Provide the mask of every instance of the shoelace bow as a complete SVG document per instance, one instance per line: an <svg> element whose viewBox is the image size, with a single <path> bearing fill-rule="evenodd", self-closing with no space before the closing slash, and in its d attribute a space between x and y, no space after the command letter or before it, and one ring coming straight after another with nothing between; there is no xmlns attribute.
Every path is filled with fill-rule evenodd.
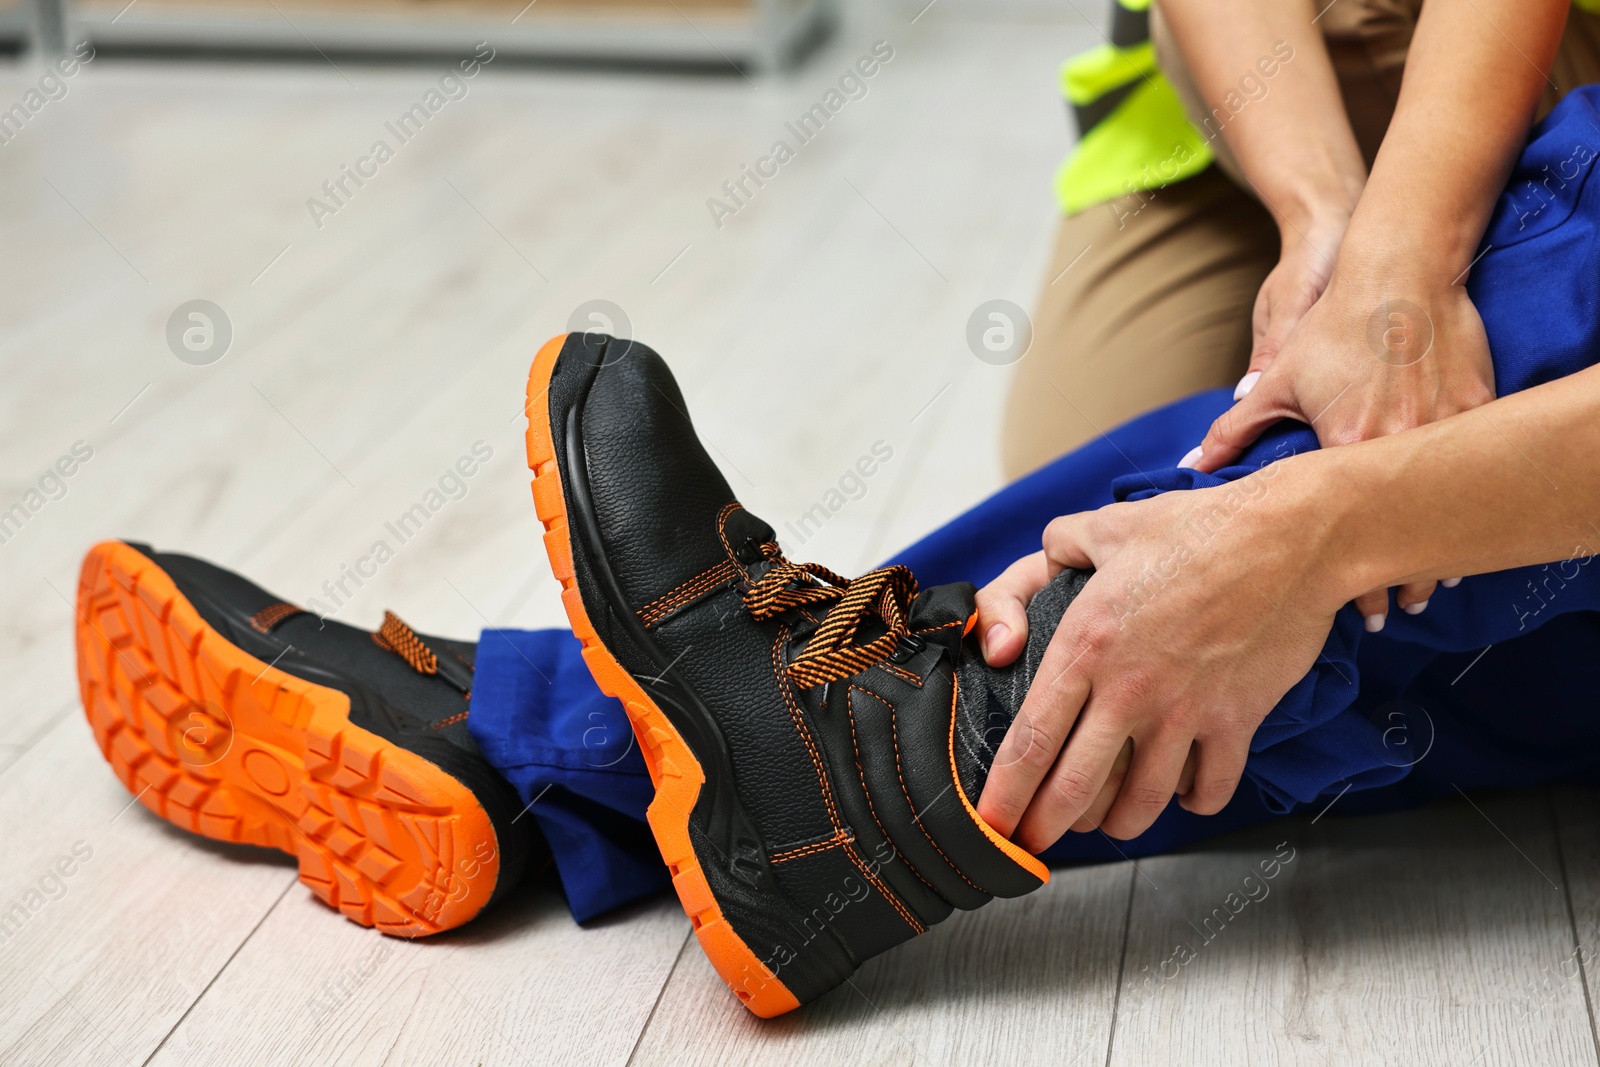
<svg viewBox="0 0 1600 1067"><path fill-rule="evenodd" d="M755 619L763 620L796 607L829 603L833 604L805 648L786 669L787 676L804 689L846 678L890 657L911 634L908 609L917 592L917 582L908 567L897 565L875 569L852 581L814 562L795 564L785 558L775 541L761 544L761 555L773 565L742 594L746 607ZM888 632L864 644L852 643L861 624L870 614L880 618Z"/></svg>

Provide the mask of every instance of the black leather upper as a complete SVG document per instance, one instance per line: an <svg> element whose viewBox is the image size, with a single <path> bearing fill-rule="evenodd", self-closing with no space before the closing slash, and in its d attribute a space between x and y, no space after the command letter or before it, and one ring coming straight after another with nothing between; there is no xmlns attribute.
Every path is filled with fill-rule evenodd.
<svg viewBox="0 0 1600 1067"><path fill-rule="evenodd" d="M1041 882L991 841L964 800L951 760L957 677L953 668L972 604L972 586L925 589L912 604L912 628L923 638L922 650L824 686L797 688L783 670L805 647L832 605L797 608L758 622L742 595L771 564L759 547L775 538L771 527L743 510L695 434L684 400L664 361L645 345L570 335L551 376L548 412L569 515L574 563L586 612L613 656L645 687L693 749L707 776L691 820L697 855L726 916L747 943L803 1002L838 984L859 963L961 909L1036 889ZM707 573L726 579L645 622L638 612ZM865 643L886 630L870 616L855 640Z"/></svg>

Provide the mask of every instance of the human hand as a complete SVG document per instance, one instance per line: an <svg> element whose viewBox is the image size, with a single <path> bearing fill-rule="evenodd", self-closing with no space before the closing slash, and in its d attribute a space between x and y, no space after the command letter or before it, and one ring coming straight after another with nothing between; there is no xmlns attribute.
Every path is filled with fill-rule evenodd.
<svg viewBox="0 0 1600 1067"><path fill-rule="evenodd" d="M1065 831L1101 828L1113 837L1131 838L1146 830L1177 793L1186 810L1213 815L1229 801L1241 777L1253 731L1284 693L1310 669L1349 590L1340 587L1336 543L1315 495L1288 473L1292 458L1226 486L1176 493L1056 519L1046 531L1043 551L1019 561L978 594L978 630L986 658L997 667L1015 659L1027 640L1026 603L1063 566L1096 569L1054 634L1021 709L999 748L977 808L986 822L1032 852L1043 851Z"/></svg>
<svg viewBox="0 0 1600 1067"><path fill-rule="evenodd" d="M1252 311L1252 349L1247 373L1241 380L1236 400L1249 392L1262 373L1272 364L1300 321L1326 290L1349 219L1349 211L1331 207L1317 221L1307 221L1302 230L1286 223L1282 228L1282 252L1279 261L1267 276L1258 292Z"/></svg>
<svg viewBox="0 0 1600 1067"><path fill-rule="evenodd" d="M1493 370L1484 325L1463 286L1418 286L1340 278L1336 280L1303 318L1259 379L1241 381L1241 400L1214 422L1191 465L1209 472L1233 462L1266 427L1285 417L1311 424L1324 448L1400 432L1494 400ZM1389 606L1388 589L1376 589L1355 598L1369 631L1381 630ZM1412 615L1425 608L1435 588L1433 581L1399 586L1395 602Z"/></svg>

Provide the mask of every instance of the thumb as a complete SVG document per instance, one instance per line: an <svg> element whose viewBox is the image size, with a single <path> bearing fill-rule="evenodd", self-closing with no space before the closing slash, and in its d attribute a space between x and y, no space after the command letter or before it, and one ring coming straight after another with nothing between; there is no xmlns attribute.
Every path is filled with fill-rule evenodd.
<svg viewBox="0 0 1600 1067"><path fill-rule="evenodd" d="M1269 376L1264 378L1238 402L1214 421L1200 447L1201 455L1192 465L1197 470L1213 472L1235 461L1250 444L1254 442L1267 427L1285 416L1287 405L1276 395L1282 376Z"/></svg>

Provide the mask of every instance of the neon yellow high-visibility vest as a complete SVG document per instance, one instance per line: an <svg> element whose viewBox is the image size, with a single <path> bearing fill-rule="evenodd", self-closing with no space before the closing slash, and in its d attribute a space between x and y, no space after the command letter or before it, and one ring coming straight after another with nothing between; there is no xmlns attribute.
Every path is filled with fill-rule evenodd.
<svg viewBox="0 0 1600 1067"><path fill-rule="evenodd" d="M1068 60L1060 70L1061 91L1076 115L1080 138L1055 175L1055 189L1062 209L1067 215L1115 198L1160 187L1192 176L1207 168L1214 158L1205 136L1191 124L1173 88L1157 67L1148 24L1149 0L1117 0L1110 42Z"/></svg>

